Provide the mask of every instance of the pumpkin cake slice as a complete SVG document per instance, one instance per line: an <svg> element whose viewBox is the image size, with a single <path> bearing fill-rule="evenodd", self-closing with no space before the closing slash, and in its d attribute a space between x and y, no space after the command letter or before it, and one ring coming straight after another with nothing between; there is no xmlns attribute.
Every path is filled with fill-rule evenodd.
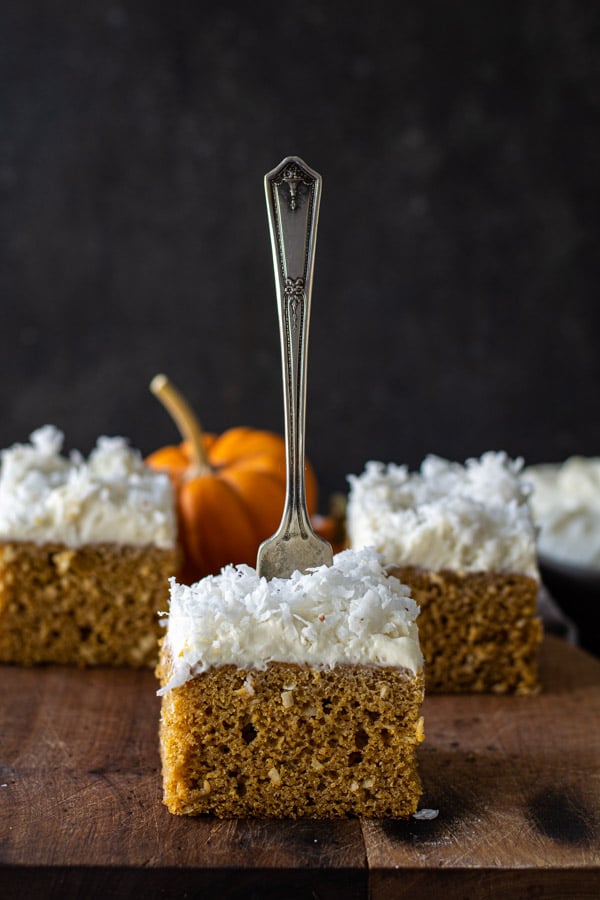
<svg viewBox="0 0 600 900"><path fill-rule="evenodd" d="M347 511L348 537L353 548L371 546L380 552L393 573L409 586L420 607L419 633L426 666L426 688L428 692L532 693L538 690L538 650L543 628L535 612L540 581L537 565L535 531L528 502L529 492L519 477L522 460L510 460L506 454L490 452L463 465L429 455L418 472L409 472L406 466L369 462L361 476L349 476L350 490Z"/></svg>
<svg viewBox="0 0 600 900"><path fill-rule="evenodd" d="M301 575L267 581L248 566L230 567L189 587L172 580L168 621L157 674L161 683L160 747L162 762L164 802L171 813L185 815L213 814L220 817L332 818L349 816L404 817L415 813L421 791L415 751L424 734L420 708L423 697L422 659L415 620L419 610L406 587L386 573L374 551L347 551L337 554L331 567L321 566Z"/></svg>
<svg viewBox="0 0 600 900"><path fill-rule="evenodd" d="M157 611L167 604L169 578L177 569L176 528L173 492L167 475L152 471L122 438L100 437L87 462L76 452L69 459L61 455L63 434L51 425L33 432L30 444L18 444L2 452L0 479L0 662L25 664L50 663L97 665L151 666L156 664L160 629Z"/></svg>

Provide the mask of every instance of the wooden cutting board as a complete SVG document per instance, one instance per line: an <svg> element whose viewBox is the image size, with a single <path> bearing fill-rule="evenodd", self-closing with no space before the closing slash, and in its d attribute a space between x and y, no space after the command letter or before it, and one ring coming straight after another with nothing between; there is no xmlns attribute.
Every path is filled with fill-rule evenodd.
<svg viewBox="0 0 600 900"><path fill-rule="evenodd" d="M431 821L295 821L188 819L171 816L161 804L160 767L157 745L158 701L151 672L0 667L0 899L79 898L87 900L142 897L297 898L457 898L600 898L600 661L555 638L547 637L542 648L543 693L536 697L431 696L425 701L426 739L420 751L425 807L440 810Z"/></svg>

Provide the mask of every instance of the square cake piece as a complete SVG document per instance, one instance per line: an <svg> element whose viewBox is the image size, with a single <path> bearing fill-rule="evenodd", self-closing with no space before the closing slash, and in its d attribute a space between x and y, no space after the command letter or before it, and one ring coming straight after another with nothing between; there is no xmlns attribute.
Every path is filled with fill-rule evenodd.
<svg viewBox="0 0 600 900"><path fill-rule="evenodd" d="M33 432L30 444L17 445L2 452L0 478L0 662L25 664L48 663L91 665L155 666L161 629L157 613L168 604L168 579L175 574L177 563L175 510L171 485L167 476L151 470L123 439L102 437L86 462L78 453L68 458L61 455L63 435L51 425Z"/></svg>
<svg viewBox="0 0 600 900"><path fill-rule="evenodd" d="M160 731L164 801L172 814L211 814L221 817L335 818L348 816L404 817L415 813L421 791L415 751L424 734L420 709L423 696L422 659L415 620L419 610L406 587L384 571L376 553L369 551L345 551L335 557L332 567L323 566L287 579L260 579L253 567L232 566L189 587L172 582L168 624L158 669L162 697Z"/></svg>
<svg viewBox="0 0 600 900"><path fill-rule="evenodd" d="M420 606L419 629L428 692L532 693L538 690L538 650L543 628L536 612L539 584L535 532L528 501L528 490L519 477L522 461L509 459L506 454L490 452L463 465L428 455L418 472L409 472L407 467L370 461L361 476L351 476L347 515L348 536L352 548L374 547L397 577L410 586L412 595Z"/></svg>

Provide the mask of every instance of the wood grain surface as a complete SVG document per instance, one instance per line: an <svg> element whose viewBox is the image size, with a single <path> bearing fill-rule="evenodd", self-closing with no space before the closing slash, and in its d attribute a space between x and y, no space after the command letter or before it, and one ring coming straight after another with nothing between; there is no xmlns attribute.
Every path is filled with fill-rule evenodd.
<svg viewBox="0 0 600 900"><path fill-rule="evenodd" d="M543 693L535 698L431 696L425 701L426 739L419 754L424 791L421 807L440 810L432 821L307 821L186 819L171 816L161 804L160 767L157 745L158 702L151 672L2 667L0 686L0 896L4 898L125 898L143 890L145 898L217 896L228 898L388 898L413 896L454 898L595 898L600 896L600 661L550 636L542 648Z"/></svg>

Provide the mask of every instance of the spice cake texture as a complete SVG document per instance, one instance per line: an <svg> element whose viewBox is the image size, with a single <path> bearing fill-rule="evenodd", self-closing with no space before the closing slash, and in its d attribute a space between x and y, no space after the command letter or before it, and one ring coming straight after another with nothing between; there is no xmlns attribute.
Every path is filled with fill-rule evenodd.
<svg viewBox="0 0 600 900"><path fill-rule="evenodd" d="M168 476L152 471L123 438L100 437L87 461L77 452L67 458L61 454L63 434L51 425L33 432L30 444L18 444L2 452L0 478L0 662L25 664L50 663L92 665L155 666L161 629L157 613L168 603L168 579L176 572L177 558L174 501Z"/></svg>
<svg viewBox="0 0 600 900"><path fill-rule="evenodd" d="M420 607L419 634L424 657L427 692L533 693L539 690L538 651L543 629L536 610L540 582L536 556L536 535L529 504L529 490L519 477L523 461L510 459L505 453L488 452L479 459L469 459L464 465L428 455L418 472L409 472L406 466L369 462L360 476L349 476L350 488L347 512L348 541L353 548L374 547L392 571L410 590Z"/></svg>
<svg viewBox="0 0 600 900"><path fill-rule="evenodd" d="M160 743L165 804L172 813L194 815L208 813L221 817L333 818L350 816L404 817L415 813L421 791L415 751L424 734L420 709L423 697L422 659L415 620L419 611L406 586L385 572L375 551L347 551L337 554L331 567L321 566L301 575L268 581L249 566L230 566L190 587L172 581L167 628L157 673L161 682Z"/></svg>

